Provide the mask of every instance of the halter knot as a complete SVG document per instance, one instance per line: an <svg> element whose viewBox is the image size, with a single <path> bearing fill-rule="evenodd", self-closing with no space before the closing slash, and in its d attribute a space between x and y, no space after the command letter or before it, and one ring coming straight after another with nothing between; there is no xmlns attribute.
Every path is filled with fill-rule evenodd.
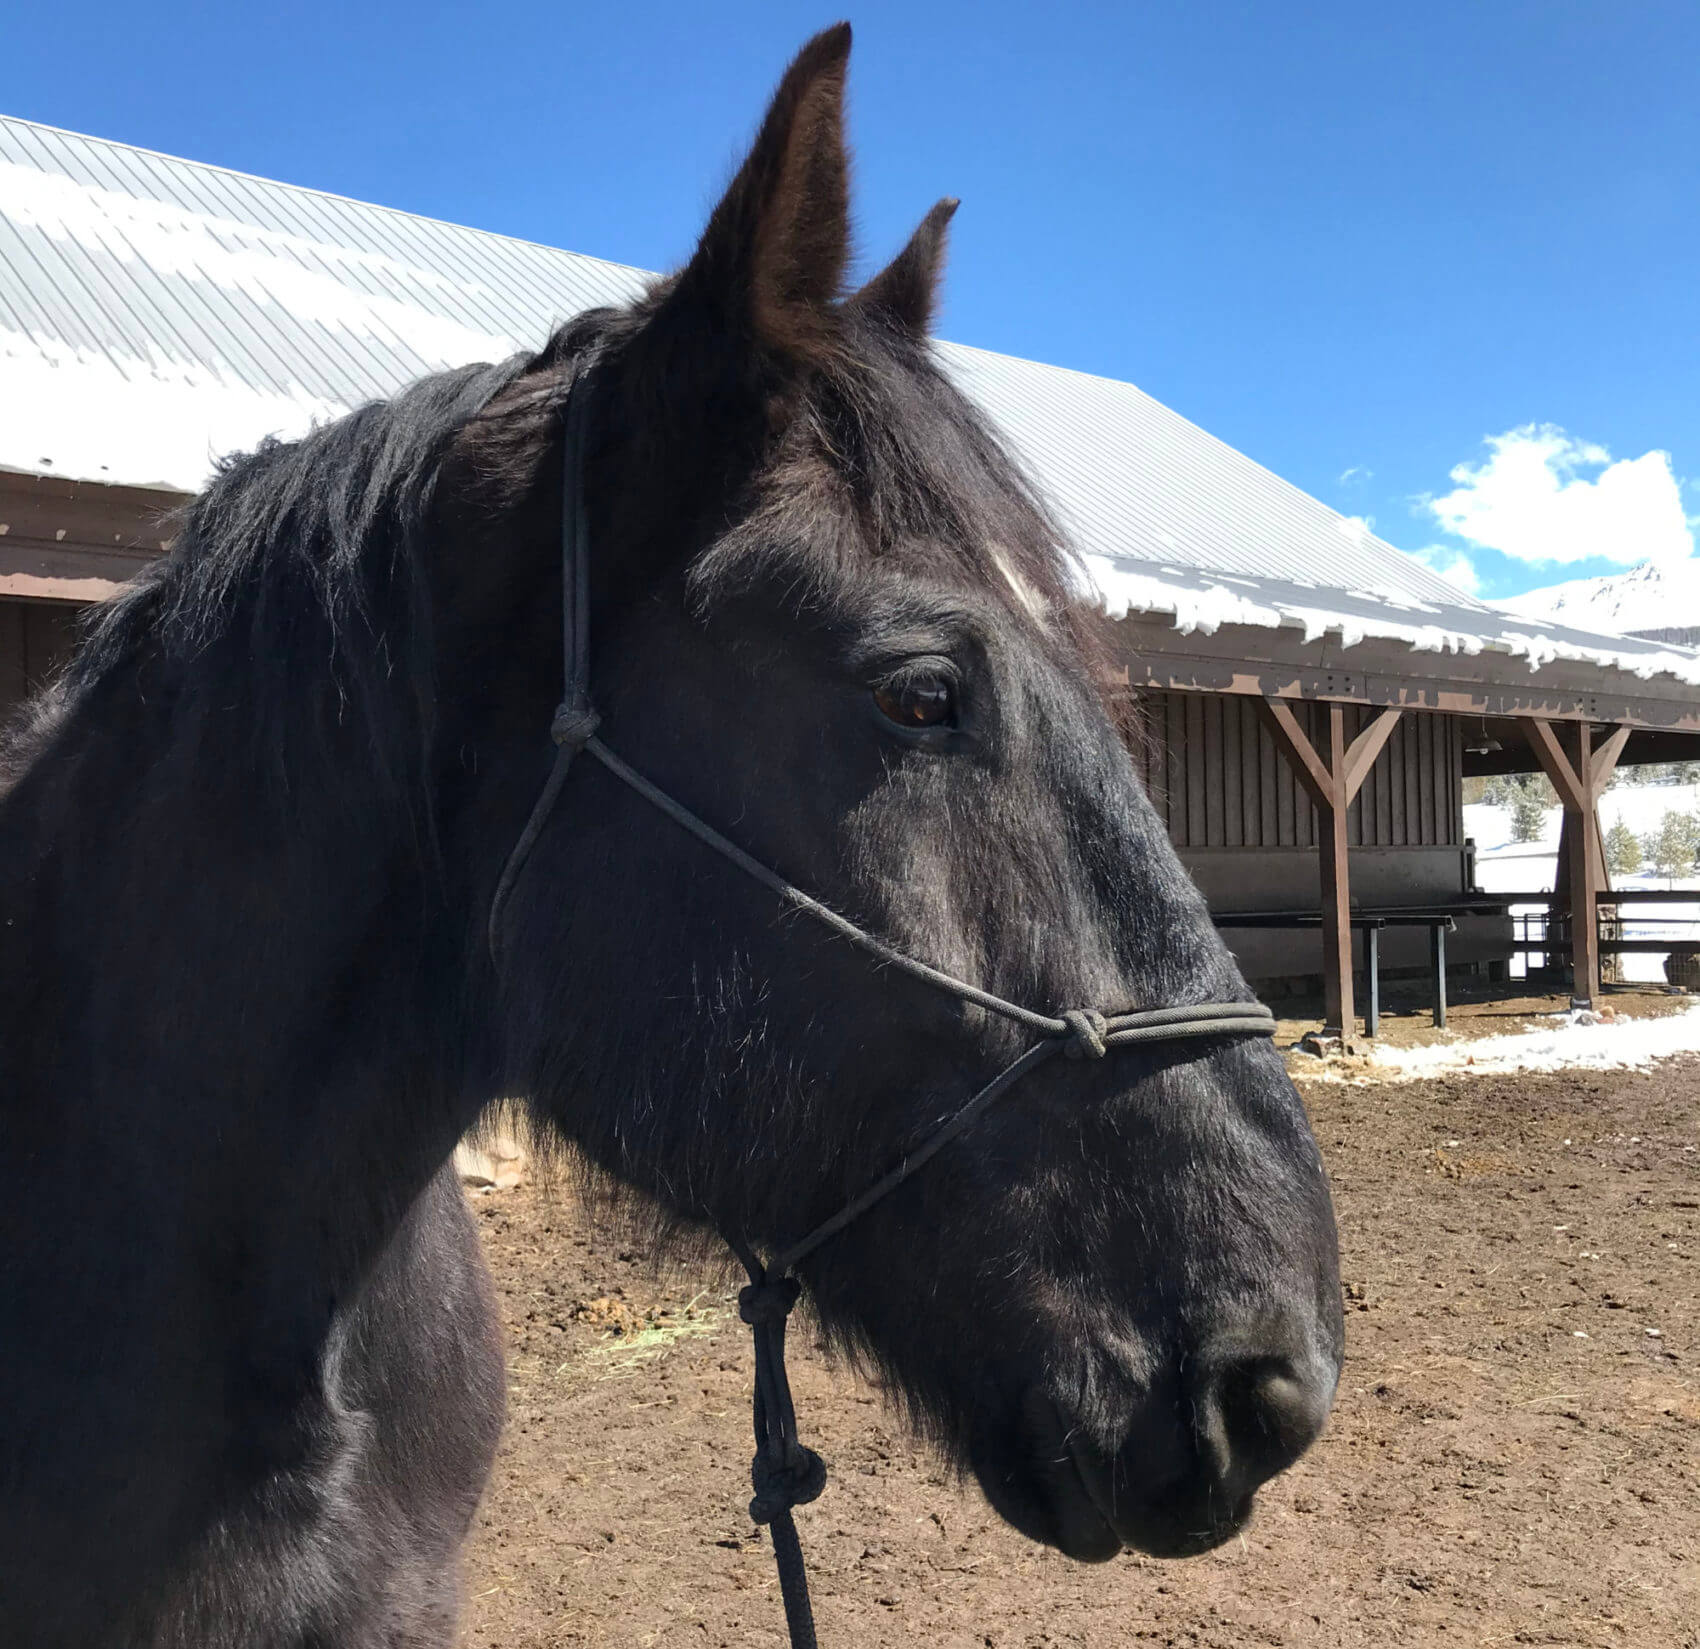
<svg viewBox="0 0 1700 1649"><path fill-rule="evenodd" d="M797 1506L811 1503L823 1492L827 1479L825 1463L817 1452L800 1443L792 1442L786 1446L784 1462L777 1464L771 1462L765 1451L757 1454L751 1466L751 1481L755 1494L749 1506L751 1521L759 1525L766 1524Z"/></svg>
<svg viewBox="0 0 1700 1649"><path fill-rule="evenodd" d="M570 747L575 753L583 750L600 725L600 715L590 704L575 705L564 703L556 708L550 729L551 736L557 747Z"/></svg>
<svg viewBox="0 0 1700 1649"><path fill-rule="evenodd" d="M1103 1014L1093 1009L1074 1009L1066 1011L1060 1016L1069 1028L1070 1036L1065 1051L1068 1058L1079 1060L1104 1058L1108 1050L1106 1038L1107 1022Z"/></svg>
<svg viewBox="0 0 1700 1649"><path fill-rule="evenodd" d="M753 1327L765 1324L783 1324L796 1304L800 1294L800 1284L795 1277L781 1276L746 1285L739 1293L739 1315L744 1323Z"/></svg>

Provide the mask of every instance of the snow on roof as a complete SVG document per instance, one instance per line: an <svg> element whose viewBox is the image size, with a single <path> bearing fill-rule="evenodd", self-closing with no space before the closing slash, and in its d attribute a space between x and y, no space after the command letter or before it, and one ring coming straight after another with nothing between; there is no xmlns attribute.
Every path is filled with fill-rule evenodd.
<svg viewBox="0 0 1700 1649"><path fill-rule="evenodd" d="M223 453L249 449L268 433L290 438L432 371L538 346L559 322L588 307L633 298L649 278L641 271L0 116L0 467L195 492Z"/></svg>
<svg viewBox="0 0 1700 1649"><path fill-rule="evenodd" d="M1119 619L1138 613L1170 614L1179 633L1212 635L1224 625L1293 630L1308 643L1331 637L1346 650L1371 640L1401 645L1414 654L1496 655L1523 661L1531 675L1554 661L1582 663L1649 681L1662 676L1700 687L1700 651L1653 639L1601 635L1535 619L1527 619L1451 596L1431 603L1386 590L1345 589L1301 581L1216 574L1172 564L1154 565L1088 553L1084 559L1109 617Z"/></svg>
<svg viewBox="0 0 1700 1649"><path fill-rule="evenodd" d="M651 277L638 269L0 116L0 469L187 491L199 490L219 455L250 448L269 433L288 438L434 370L538 347L563 320L592 306L629 301ZM941 364L986 411L1027 468L1078 550L1107 612L1169 614L1183 633L1232 624L1300 628L1307 638L1382 639L1423 652L1493 650L1526 659L1531 670L1560 657L1700 684L1700 655L1664 644L1620 641L1498 613L1128 384L943 342Z"/></svg>

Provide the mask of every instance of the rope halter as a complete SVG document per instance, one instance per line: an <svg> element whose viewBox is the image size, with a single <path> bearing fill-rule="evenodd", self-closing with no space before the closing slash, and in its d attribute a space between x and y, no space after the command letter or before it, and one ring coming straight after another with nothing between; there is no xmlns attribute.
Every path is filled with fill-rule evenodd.
<svg viewBox="0 0 1700 1649"><path fill-rule="evenodd" d="M819 1497L827 1477L822 1457L800 1443L785 1364L785 1326L801 1292L794 1267L919 1171L1028 1074L1059 1054L1076 1061L1099 1061L1118 1050L1148 1043L1274 1036L1276 1020L1257 1002L1211 1002L1107 1014L1095 1008L1073 1008L1054 1016L1021 1006L907 955L779 876L623 761L599 739L600 717L589 700L589 533L582 481L594 360L580 364L565 409L562 551L564 692L549 729L557 750L550 774L499 878L489 913L488 938L493 960L502 966L501 915L579 754L585 754L696 839L779 899L900 974L1025 1027L1037 1039L873 1184L796 1242L765 1263L741 1237L727 1239L751 1278L739 1297L740 1317L752 1330L756 1361L751 1518L771 1527L792 1649L815 1649L816 1640L804 1566L792 1510Z"/></svg>

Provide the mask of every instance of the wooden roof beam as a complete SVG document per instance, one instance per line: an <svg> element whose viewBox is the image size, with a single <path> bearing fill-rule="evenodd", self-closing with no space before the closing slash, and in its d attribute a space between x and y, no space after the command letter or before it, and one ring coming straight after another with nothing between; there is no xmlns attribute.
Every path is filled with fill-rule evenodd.
<svg viewBox="0 0 1700 1649"><path fill-rule="evenodd" d="M1326 751L1319 750L1301 723L1291 703L1278 697L1261 697L1257 702L1262 719L1317 810L1324 976L1325 1034L1337 1035L1348 1050L1354 1045L1356 1030L1352 969L1348 818L1349 807L1399 721L1402 711L1397 707L1384 708L1347 743L1344 735L1345 707L1337 702L1324 705Z"/></svg>
<svg viewBox="0 0 1700 1649"><path fill-rule="evenodd" d="M1333 750L1326 759L1314 746L1288 701L1265 698L1258 702L1263 719L1314 803L1323 808L1348 805L1357 795L1403 713L1398 707L1386 707L1358 733L1336 761Z"/></svg>
<svg viewBox="0 0 1700 1649"><path fill-rule="evenodd" d="M1280 699L1263 698L1258 701L1259 711L1275 742L1287 759L1299 781L1317 808L1328 809L1334 805L1336 793L1336 777L1316 750L1289 703Z"/></svg>
<svg viewBox="0 0 1700 1649"><path fill-rule="evenodd" d="M1609 784L1632 730L1628 724L1617 726L1595 753L1590 766L1589 779L1593 797L1596 803Z"/></svg>
<svg viewBox="0 0 1700 1649"><path fill-rule="evenodd" d="M1551 723L1541 718L1519 717L1519 725L1565 808L1579 812L1595 807L1611 779L1633 729L1627 725L1617 725L1597 749L1591 750L1585 723L1579 743L1580 769L1572 762Z"/></svg>
<svg viewBox="0 0 1700 1649"><path fill-rule="evenodd" d="M1178 635L1172 628L1128 619L1104 622L1111 684L1132 688L1348 703L1499 719L1533 717L1566 722L1580 721L1700 735L1700 694L1693 685L1663 676L1648 679L1579 661L1554 661L1537 673L1516 668L1504 654L1420 654L1402 646L1367 641L1348 650L1331 643L1306 643L1287 632L1225 626L1214 635Z"/></svg>
<svg viewBox="0 0 1700 1649"><path fill-rule="evenodd" d="M1400 719L1403 712L1397 706L1383 709L1354 739L1346 752L1344 780L1346 800L1350 802L1357 794Z"/></svg>
<svg viewBox="0 0 1700 1649"><path fill-rule="evenodd" d="M1560 744L1551 723L1543 718L1521 716L1518 721L1537 759L1565 807L1578 813L1588 805L1587 788L1583 775L1578 773Z"/></svg>

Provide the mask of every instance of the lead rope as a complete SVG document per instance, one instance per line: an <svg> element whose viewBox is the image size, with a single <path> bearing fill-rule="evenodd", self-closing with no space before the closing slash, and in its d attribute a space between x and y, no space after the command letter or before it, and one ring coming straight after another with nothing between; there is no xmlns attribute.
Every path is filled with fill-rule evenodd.
<svg viewBox="0 0 1700 1649"><path fill-rule="evenodd" d="M582 482L595 354L581 365L569 390L564 415L563 461L562 590L564 692L549 729L557 750L548 778L505 865L492 898L486 936L494 963L501 970L501 915L581 751L701 842L794 909L905 976L1038 1033L1038 1039L853 1200L767 1264L739 1237L726 1238L751 1278L739 1297L740 1318L751 1327L755 1357L753 1420L756 1450L751 1469L751 1519L770 1528L792 1649L817 1649L802 1550L792 1511L820 1496L827 1478L823 1459L799 1441L785 1361L786 1323L802 1291L794 1267L921 1169L1027 1074L1060 1053L1071 1059L1099 1060L1114 1050L1155 1041L1275 1035L1275 1019L1260 1002L1203 1003L1106 1015L1095 1009L1071 1009L1053 1016L1024 1007L910 957L779 876L620 759L596 736L600 721L588 692L588 524Z"/></svg>
<svg viewBox="0 0 1700 1649"><path fill-rule="evenodd" d="M787 1320L799 1297L800 1283L791 1275L773 1275L742 1241L729 1242L750 1276L750 1283L739 1292L739 1318L751 1328L754 1350L753 1426L756 1446L751 1466L752 1498L748 1507L752 1523L769 1526L788 1630L793 1649L816 1649L816 1636L803 1555L792 1509L814 1501L823 1491L828 1477L822 1456L799 1442L785 1359Z"/></svg>

